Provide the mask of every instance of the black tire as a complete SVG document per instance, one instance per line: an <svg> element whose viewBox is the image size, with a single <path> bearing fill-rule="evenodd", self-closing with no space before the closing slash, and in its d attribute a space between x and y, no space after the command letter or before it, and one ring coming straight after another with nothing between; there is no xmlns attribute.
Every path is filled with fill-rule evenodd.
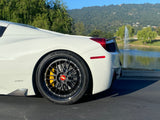
<svg viewBox="0 0 160 120"><path fill-rule="evenodd" d="M89 75L89 71L87 66L81 57L71 52L67 51L57 51L49 54L43 58L38 67L36 73L36 84L39 91L42 95L51 101L55 103L62 104L72 104L76 102L81 98L83 97L83 96L86 92L89 86L89 80L90 76Z"/></svg>

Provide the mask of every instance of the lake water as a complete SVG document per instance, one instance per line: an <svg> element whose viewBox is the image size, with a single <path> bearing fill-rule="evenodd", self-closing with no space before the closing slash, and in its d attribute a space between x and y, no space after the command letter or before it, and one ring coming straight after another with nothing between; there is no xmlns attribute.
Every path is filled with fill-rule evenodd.
<svg viewBox="0 0 160 120"><path fill-rule="evenodd" d="M120 56L122 64L123 67L127 68L136 69L140 69L155 70L160 70L160 50L156 49L157 50L145 48L143 49L132 48L127 50L120 49L121 56ZM123 59L125 59L125 66L124 66Z"/></svg>

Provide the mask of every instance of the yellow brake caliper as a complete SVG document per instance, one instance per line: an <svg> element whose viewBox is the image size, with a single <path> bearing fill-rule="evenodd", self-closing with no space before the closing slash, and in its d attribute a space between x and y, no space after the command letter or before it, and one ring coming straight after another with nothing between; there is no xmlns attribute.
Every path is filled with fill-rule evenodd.
<svg viewBox="0 0 160 120"><path fill-rule="evenodd" d="M51 72L50 70L50 78L49 78L50 80L50 84L54 87L54 75L53 77L54 73L54 69L53 67Z"/></svg>

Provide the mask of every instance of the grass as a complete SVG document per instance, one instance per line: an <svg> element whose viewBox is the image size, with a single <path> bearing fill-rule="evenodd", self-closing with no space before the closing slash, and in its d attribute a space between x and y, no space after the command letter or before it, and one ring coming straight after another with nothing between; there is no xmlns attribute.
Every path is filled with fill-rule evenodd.
<svg viewBox="0 0 160 120"><path fill-rule="evenodd" d="M155 49L153 48L160 49L160 37L157 37L156 39L151 42L153 43L142 44L144 43L140 40L134 39L130 39L129 42L129 46L136 47L147 48L151 48ZM117 43L120 48L122 48L124 45L124 41L122 40L116 40Z"/></svg>

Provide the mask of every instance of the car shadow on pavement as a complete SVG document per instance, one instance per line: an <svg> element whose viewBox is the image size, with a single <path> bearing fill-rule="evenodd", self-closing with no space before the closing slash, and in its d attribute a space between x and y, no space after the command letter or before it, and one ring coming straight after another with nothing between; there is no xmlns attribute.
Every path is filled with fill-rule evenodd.
<svg viewBox="0 0 160 120"><path fill-rule="evenodd" d="M92 101L99 99L101 99L107 97L116 97L121 96L135 92L145 88L152 85L153 84L159 81L158 77L156 81L156 79L152 80L153 79L149 80L150 79L144 80L146 79L142 80L138 80L137 78L137 80L129 78L131 79L127 80L122 80L124 79L115 80L110 89L100 93L90 96L84 96L80 102L80 103Z"/></svg>

